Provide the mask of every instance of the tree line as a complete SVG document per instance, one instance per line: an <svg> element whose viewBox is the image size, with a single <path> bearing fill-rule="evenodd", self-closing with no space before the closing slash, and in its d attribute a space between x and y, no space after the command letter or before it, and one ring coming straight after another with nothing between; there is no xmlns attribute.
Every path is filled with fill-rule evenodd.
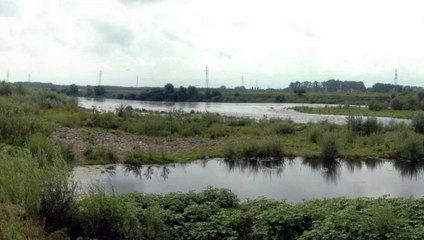
<svg viewBox="0 0 424 240"><path fill-rule="evenodd" d="M409 92L422 90L422 87L397 85L384 83L377 83L367 89L362 81L344 81L331 79L326 81L322 82L313 81L315 82L307 81L302 82L296 81L289 84L288 90L296 92L302 91L319 92L377 92L381 93L396 92Z"/></svg>
<svg viewBox="0 0 424 240"><path fill-rule="evenodd" d="M212 100L223 95L219 90L213 90L207 89L203 91L199 91L196 87L192 86L185 87L181 86L179 88L175 88L172 83L168 83L162 88L153 88L149 90L143 92L137 93L117 93L112 97L119 99L139 100L150 101L199 101Z"/></svg>

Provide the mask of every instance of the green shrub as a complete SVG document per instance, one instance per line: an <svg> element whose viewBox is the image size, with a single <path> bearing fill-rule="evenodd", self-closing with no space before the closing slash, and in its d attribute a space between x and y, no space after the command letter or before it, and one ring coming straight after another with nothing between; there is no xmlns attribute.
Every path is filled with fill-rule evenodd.
<svg viewBox="0 0 424 240"><path fill-rule="evenodd" d="M111 112L102 113L95 109L93 109L92 113L89 120L88 126L92 127L96 127L108 129L118 129L121 124L121 119L115 114Z"/></svg>
<svg viewBox="0 0 424 240"><path fill-rule="evenodd" d="M127 152L125 158L124 162L127 164L139 165L148 163L149 159L150 161L152 157L150 154L150 156L140 148L135 148Z"/></svg>
<svg viewBox="0 0 424 240"><path fill-rule="evenodd" d="M75 153L73 145L69 144L62 144L64 145L60 145L60 152L63 159L68 163L72 163L75 159Z"/></svg>
<svg viewBox="0 0 424 240"><path fill-rule="evenodd" d="M383 128L382 124L380 124L376 118L372 117L367 118L364 122L362 117L349 116L347 119L347 123L346 125L349 130L358 134L363 135L370 135L379 131Z"/></svg>
<svg viewBox="0 0 424 240"><path fill-rule="evenodd" d="M98 146L94 148L90 147L89 147L84 151L84 155L87 160L92 164L111 163L116 163L118 160L118 156L117 152L115 148L110 146Z"/></svg>
<svg viewBox="0 0 424 240"><path fill-rule="evenodd" d="M412 125L414 129L415 132L418 133L424 134L424 112L420 111L419 113L415 114L412 120Z"/></svg>
<svg viewBox="0 0 424 240"><path fill-rule="evenodd" d="M424 155L423 137L419 135L415 134L408 134L405 139L404 137L400 136L398 148L397 152L399 156L403 159L414 160L421 159Z"/></svg>
<svg viewBox="0 0 424 240"><path fill-rule="evenodd" d="M334 133L329 133L329 132L324 134L322 139L321 146L321 150L320 157L325 160L333 160L338 157L340 151L340 147L338 141L338 135Z"/></svg>
<svg viewBox="0 0 424 240"><path fill-rule="evenodd" d="M78 208L75 220L79 222L80 230L74 229L73 235L109 240L118 239L141 239L140 226L139 222L136 217L137 211L133 202L129 198L125 198L118 196L112 193L109 197L103 189L97 186L91 189L88 196L81 200L78 204Z"/></svg>
<svg viewBox="0 0 424 240"><path fill-rule="evenodd" d="M346 124L347 128L353 132L360 133L362 132L362 127L363 121L362 117L349 116L348 118L347 116L347 120Z"/></svg>
<svg viewBox="0 0 424 240"><path fill-rule="evenodd" d="M373 117L369 117L363 122L362 129L362 134L368 136L379 131L383 128L382 124L379 123L377 119L378 118Z"/></svg>
<svg viewBox="0 0 424 240"><path fill-rule="evenodd" d="M308 129L308 138L310 142L314 143L318 143L321 139L323 134L323 130L322 127L315 125Z"/></svg>
<svg viewBox="0 0 424 240"><path fill-rule="evenodd" d="M279 123L274 127L274 132L278 134L284 135L289 134L294 134L296 130L295 127L291 121L283 121Z"/></svg>
<svg viewBox="0 0 424 240"><path fill-rule="evenodd" d="M57 147L50 138L47 137L39 133L38 133L31 135L26 144L26 147L29 149L33 156L39 158L37 159L41 159L43 158L49 162L53 161L53 159L55 159L59 158L60 154Z"/></svg>
<svg viewBox="0 0 424 240"><path fill-rule="evenodd" d="M33 158L28 151L20 150L10 156L5 153L0 153L0 192L1 200L9 201L24 207L29 215L35 217L40 207L41 197L44 186L48 182L65 167L60 159L54 159L47 165L42 165L38 163L45 160L39 160L34 157Z"/></svg>
<svg viewBox="0 0 424 240"><path fill-rule="evenodd" d="M41 194L41 199L40 208L38 214L41 220L45 221L45 223L51 231L59 229L70 226L74 219L76 208L77 193L76 195L77 186L75 182L72 182L69 174L66 169L57 173L55 177L46 182L43 186Z"/></svg>
<svg viewBox="0 0 424 240"><path fill-rule="evenodd" d="M224 155L227 160L248 159L269 159L271 158L278 159L282 158L284 154L283 151L283 147L281 142L278 138L272 137L268 137L266 138L262 138L254 140L252 139L244 139L234 143L228 144L224 151Z"/></svg>
<svg viewBox="0 0 424 240"><path fill-rule="evenodd" d="M392 209L387 206L382 206L382 207L375 208L373 216L374 228L376 232L380 239L385 239L389 238L389 234L393 231L396 226L396 217L392 210Z"/></svg>

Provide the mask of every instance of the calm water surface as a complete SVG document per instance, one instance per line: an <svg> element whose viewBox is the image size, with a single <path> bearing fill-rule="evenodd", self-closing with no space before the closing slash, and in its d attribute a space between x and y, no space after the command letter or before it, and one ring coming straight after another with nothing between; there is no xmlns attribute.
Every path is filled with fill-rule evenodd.
<svg viewBox="0 0 424 240"><path fill-rule="evenodd" d="M220 159L214 159L206 161L198 161L186 164L174 164L163 166L149 166L135 167L123 165L115 165L80 167L74 168L74 176L85 186L91 182L99 182L106 186L113 185L118 193L137 192L154 193L183 192L192 190L199 191L209 186L228 188L242 199L255 198L262 196L274 199L286 199L291 202L297 202L303 199L346 196L353 197L376 197L387 195L395 197L400 196L424 196L424 163L416 162L376 160L340 160L334 161L308 160L299 158L276 161L227 161Z"/></svg>
<svg viewBox="0 0 424 240"><path fill-rule="evenodd" d="M79 105L85 108L90 108L95 107L101 110L109 111L113 111L122 104L135 108L156 111L163 111L167 112L177 110L182 110L188 112L192 110L202 112L209 112L218 113L222 115L260 119L264 117L287 119L291 119L296 122L300 123L317 122L327 120L330 122L338 124L344 124L347 116L308 114L302 113L289 109L291 107L298 106L321 107L330 106L334 107L339 105L286 103L216 103L194 102L155 102L130 100L108 99L98 99L78 97ZM409 123L409 120L387 118L381 117L377 119L382 123L387 124L391 122L402 122Z"/></svg>

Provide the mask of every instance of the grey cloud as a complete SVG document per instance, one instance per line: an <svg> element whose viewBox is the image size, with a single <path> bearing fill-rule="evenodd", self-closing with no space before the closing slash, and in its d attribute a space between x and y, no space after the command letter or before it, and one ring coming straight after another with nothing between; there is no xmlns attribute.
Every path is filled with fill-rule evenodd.
<svg viewBox="0 0 424 240"><path fill-rule="evenodd" d="M18 9L16 5L16 2L12 0L0 0L0 16L3 16L8 17L16 15L18 11Z"/></svg>
<svg viewBox="0 0 424 240"><path fill-rule="evenodd" d="M179 42L190 47L192 47L192 45L190 41L184 39L172 32L167 30L162 30L162 34L169 40Z"/></svg>
<svg viewBox="0 0 424 240"><path fill-rule="evenodd" d="M232 59L232 55L226 52L221 51L219 52L218 53L219 58L221 58Z"/></svg>
<svg viewBox="0 0 424 240"><path fill-rule="evenodd" d="M132 44L133 40L134 40L135 36L134 32L128 27L123 25L113 23L97 20L90 20L88 23L98 36L103 43L114 44L119 45L123 47L127 47Z"/></svg>

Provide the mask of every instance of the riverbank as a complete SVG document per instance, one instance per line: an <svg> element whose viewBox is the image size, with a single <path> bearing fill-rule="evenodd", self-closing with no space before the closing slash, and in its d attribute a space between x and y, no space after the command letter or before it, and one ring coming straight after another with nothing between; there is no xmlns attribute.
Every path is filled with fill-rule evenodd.
<svg viewBox="0 0 424 240"><path fill-rule="evenodd" d="M334 107L320 107L314 108L302 106L296 106L290 108L294 110L303 113L314 114L337 115L353 116L374 117L386 117L404 119L412 119L417 112L420 112L416 110L395 110L389 109L375 110L371 110L367 108L362 108L346 106Z"/></svg>
<svg viewBox="0 0 424 240"><path fill-rule="evenodd" d="M402 124L398 124L386 126L376 123L364 123L361 129L353 129L350 125L340 126L327 123L305 124L297 124L287 120L269 119L263 119L258 122L248 119L229 118L216 115L194 114L183 114L169 122L171 114L163 116L153 115L156 121L145 121L152 117L151 113L146 113L138 120L130 120L135 125L148 123L147 132L138 132L145 127L134 128L126 128L125 120L120 123L116 121L112 124L103 123L94 127L59 127L51 134L55 144L72 152L75 157L70 162L74 165L118 163L141 164L163 164L175 162L186 162L217 157L230 159L299 157L316 158L323 157L328 139L334 139L333 157L352 158L359 158L420 159L424 151L424 146L418 142L424 137L415 133L412 128ZM170 127L174 130L162 132L159 136L151 133L149 129L161 129L161 125ZM201 121L213 121L209 125ZM97 113L106 117L108 113ZM113 124L113 128L108 127Z"/></svg>
<svg viewBox="0 0 424 240"><path fill-rule="evenodd" d="M328 226L318 227L318 223L325 221L331 222L331 226L347 216L355 216L345 210L349 204L344 200L318 200L319 206L311 210L282 202L259 199L254 203L264 215L257 219L258 213L250 209L249 205L239 204L237 198L226 190L207 190L201 193L170 194L166 197L154 195L136 194L118 195L113 191L109 193L98 185L93 185L82 196L77 183L72 181L71 168L76 165L125 162L131 165L160 164L175 162L185 162L212 157L221 157L236 162L240 160L277 159L287 156L318 157L328 162L340 157L384 157L418 162L424 158L424 117L413 121L413 125L399 124L382 125L375 119L349 118L346 125L338 125L327 122L311 123L295 123L289 120L266 118L256 119L223 116L218 114L174 111L169 113L143 111L122 105L108 112L79 108L75 99L49 91L28 90L5 83L0 83L0 144L0 209L0 239L75 239L82 237L102 239L179 238L209 239L212 235L218 238L248 236L262 238L284 234L293 237L285 229L302 227L295 236L319 236ZM405 222L403 210L409 208L405 206L398 211L394 202L391 210L382 209L383 219L393 215ZM323 204L342 206L342 208L329 207L334 214L332 218L318 218L316 211L325 211ZM383 233L409 236L410 232L401 231L390 223ZM387 206L391 202L371 199L369 205L374 208ZM354 220L370 222L369 216L380 216L378 211L358 216ZM422 200L400 199L400 203L415 205ZM342 222L339 229L346 231L351 228ZM300 216L305 216L300 225L294 222ZM415 229L415 222L401 225ZM345 238L358 238L355 231ZM367 233L374 225L364 225ZM352 205L356 212L360 205ZM409 214L406 218L411 220L414 216ZM246 229L245 235L241 229Z"/></svg>

